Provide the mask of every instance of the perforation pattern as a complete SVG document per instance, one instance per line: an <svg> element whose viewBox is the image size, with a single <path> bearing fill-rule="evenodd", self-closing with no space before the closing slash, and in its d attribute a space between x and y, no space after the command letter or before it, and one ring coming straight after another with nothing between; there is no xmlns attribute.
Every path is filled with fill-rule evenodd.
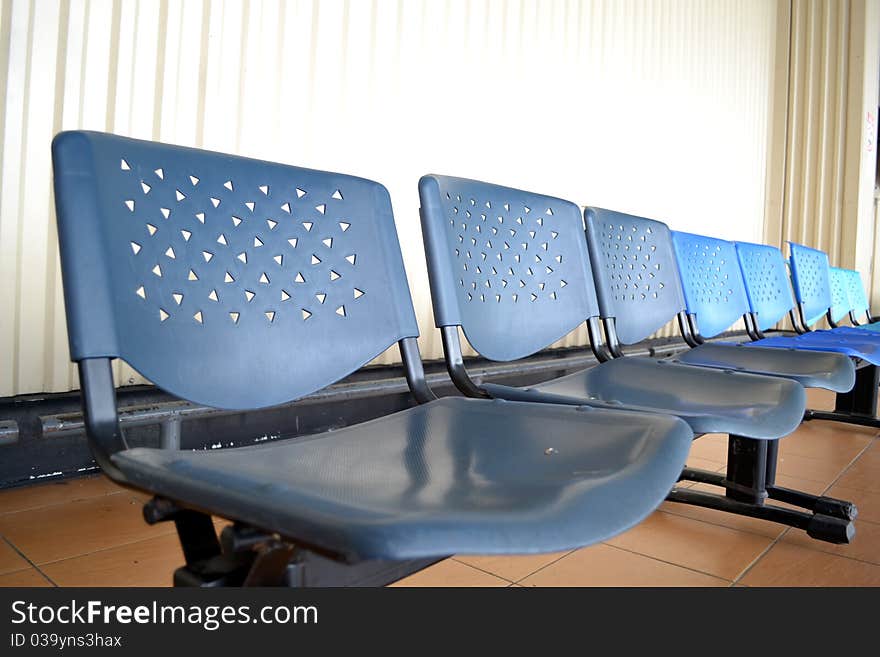
<svg viewBox="0 0 880 657"><path fill-rule="evenodd" d="M452 323L460 323L472 345L487 357L506 360L528 354L550 343L596 312L591 282L585 279L586 250L582 233L582 222L578 208L562 200L475 181L441 176L423 178L420 188L432 287L440 288L434 296L454 298L456 309L440 308L438 322L448 313Z"/></svg>
<svg viewBox="0 0 880 657"><path fill-rule="evenodd" d="M358 367L405 334L417 334L386 192L377 184L357 178L92 133L70 133L72 143L85 139L93 154L94 190L101 208L97 230L103 234L114 307L106 309L114 315L118 355L168 390L198 401L235 406L252 395L241 389L241 379L249 379L261 390L275 380L279 388L263 395L283 401L326 385ZM207 381L204 387L225 390L218 398L185 378L199 379L212 369L232 382ZM86 154L71 143L64 155L81 163ZM61 212L58 221L76 231L68 212ZM61 247L72 249L95 248L77 243L84 235ZM70 196L84 191L62 184L61 193Z"/></svg>
<svg viewBox="0 0 880 657"><path fill-rule="evenodd" d="M853 310L858 313L864 313L869 310L869 304L861 276L858 271L852 270L843 270L846 272L847 288L849 302L852 306Z"/></svg>
<svg viewBox="0 0 880 657"><path fill-rule="evenodd" d="M616 318L618 336L626 345L641 341L685 308L669 230L665 224L653 220L604 209L588 208L586 212L587 230L594 275L598 288L600 305L603 315Z"/></svg>
<svg viewBox="0 0 880 657"><path fill-rule="evenodd" d="M834 321L836 322L848 314L851 308L851 303L848 292L849 280L848 271L843 269L833 267L829 269L829 279L831 298L831 314Z"/></svg>
<svg viewBox="0 0 880 657"><path fill-rule="evenodd" d="M558 301L568 283L559 273L564 258L560 250L559 231L552 228L553 207L533 209L524 203L493 205L492 201L474 197L464 198L457 192L454 196L448 191L444 194L450 234L454 234L453 249L460 276L458 284L465 303L532 303L542 298L552 301Z"/></svg>
<svg viewBox="0 0 880 657"><path fill-rule="evenodd" d="M790 242L790 248L792 271L792 280L796 298L803 306L803 310L808 326L823 318L832 304L828 257L824 252Z"/></svg>
<svg viewBox="0 0 880 657"><path fill-rule="evenodd" d="M702 335L711 337L727 329L744 314L748 312L748 303L733 243L713 238L673 231L672 235L688 311L695 316Z"/></svg>
<svg viewBox="0 0 880 657"><path fill-rule="evenodd" d="M761 330L772 328L794 305L784 259L782 253L777 248L765 245L736 242L736 248L751 311L757 314L758 325Z"/></svg>
<svg viewBox="0 0 880 657"><path fill-rule="evenodd" d="M131 252L126 254L137 284L133 291L148 309L147 315L164 324L167 330L178 330L180 322L203 324L216 321L227 322L243 331L251 314L268 323L290 319L298 321L350 321L352 304L364 297L366 285L358 281L357 229L349 231L352 225L342 190L313 189L312 193L295 185L280 187L242 182L233 176L224 180L196 166L180 171L153 162L131 165L124 156L120 161L119 190L131 195L121 203L129 215L122 213Z"/></svg>

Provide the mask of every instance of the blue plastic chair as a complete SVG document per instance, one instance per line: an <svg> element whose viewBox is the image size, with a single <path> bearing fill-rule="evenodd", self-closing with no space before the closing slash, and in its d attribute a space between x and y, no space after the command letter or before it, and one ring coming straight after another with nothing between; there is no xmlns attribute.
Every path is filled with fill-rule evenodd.
<svg viewBox="0 0 880 657"><path fill-rule="evenodd" d="M380 184L359 178L91 132L65 132L53 140L56 201L71 356L79 364L89 443L99 465L114 481L157 495L144 509L147 519L175 521L188 564L175 575L176 583L282 583L303 545L342 561L434 557L458 553L531 553L568 549L606 539L638 523L661 502L680 474L693 435L687 424L673 417L616 411L458 398L435 400L425 381L416 343L418 333L387 192ZM343 378L397 342L417 406L384 418L305 438L224 450L185 451L129 446L119 428L110 361L120 357L170 394L220 408L255 409L293 400ZM222 551L208 513L236 521L225 531Z"/></svg>
<svg viewBox="0 0 880 657"><path fill-rule="evenodd" d="M749 325L750 320L748 299L734 243L720 239L682 232L672 232L672 241L683 289L688 318L679 318L684 338L693 348L676 357L681 361L688 364L737 369L773 376L781 376L795 380L807 387L817 387L839 392L846 392L852 389L855 381L855 369L851 360L844 355L830 352L779 350L738 343L705 342L703 338L711 338L731 328L734 323L742 319Z"/></svg>
<svg viewBox="0 0 880 657"><path fill-rule="evenodd" d="M855 335L852 329L812 330L808 326L819 320L832 306L830 277L827 256L820 251L792 243L792 279L790 283L784 258L780 250L772 246L744 243L736 243L737 253L748 295L752 322L752 336L756 345L778 348L842 353L857 360L856 381L852 391L837 394L834 412L809 410L804 419L824 419L880 428L880 421L875 414L877 402L877 388L880 378L876 365L880 360L877 341L874 334ZM799 334L767 337L762 332L774 327L787 314ZM792 286L798 302L792 296Z"/></svg>
<svg viewBox="0 0 880 657"><path fill-rule="evenodd" d="M736 247L748 294L750 306L755 324L756 345L767 347L842 353L875 364L880 363L880 344L871 334L855 335L848 331L828 330L808 330L811 326L826 316L832 304L830 283L826 254L793 243L791 260L792 276L790 284L785 261L780 250L770 246L737 242ZM788 314L799 334L795 336L764 337L762 332L772 328ZM797 301L792 297L792 285Z"/></svg>
<svg viewBox="0 0 880 657"><path fill-rule="evenodd" d="M849 314L849 318L853 325L859 328L872 331L880 331L880 321L873 316L860 273L854 270L848 270L844 269L840 271L845 272L846 278L847 295L850 307ZM862 324L863 320L868 323ZM862 316L860 320L859 315Z"/></svg>
<svg viewBox="0 0 880 657"><path fill-rule="evenodd" d="M705 472L706 481L726 486L728 497L675 489L669 499L771 519L800 527L825 540L846 541L853 531L847 520L765 506L766 441L784 436L800 424L806 399L802 386L791 380L691 366L649 358L613 358L601 339L600 314L613 335L615 330L629 343L645 338L675 313L683 306L672 259L656 259L651 227L614 212L589 210L590 252L585 244L580 208L557 198L463 178L427 174L419 182L421 217L436 323L442 334L447 367L454 382L467 396L568 405L584 405L675 414L689 422L695 433L724 432L738 436L730 461L729 480ZM599 366L525 388L474 382L464 365L458 330L462 330L471 346L488 359L508 361L526 357L558 340L585 321Z"/></svg>
<svg viewBox="0 0 880 657"><path fill-rule="evenodd" d="M836 267L828 267L831 296L831 305L825 318L836 333L847 333L862 337L866 335L865 331L875 333L880 330L880 323L861 324L855 313L865 316L870 315L864 289L858 272ZM847 326L839 323L847 317L851 322L853 326Z"/></svg>

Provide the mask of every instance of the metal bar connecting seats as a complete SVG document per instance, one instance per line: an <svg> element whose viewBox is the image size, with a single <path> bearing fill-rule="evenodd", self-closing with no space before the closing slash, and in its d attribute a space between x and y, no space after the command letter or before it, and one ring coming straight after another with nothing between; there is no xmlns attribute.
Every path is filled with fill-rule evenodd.
<svg viewBox="0 0 880 657"><path fill-rule="evenodd" d="M792 277L790 283L781 251L771 246L736 242L736 248L748 295L751 312L756 326L758 339L753 344L765 347L834 352L860 359L874 365L880 363L880 342L872 333L854 334L850 331L828 330L812 330L808 328L825 316L832 304L827 258L823 252L796 244L790 244ZM795 336L783 336L763 337L763 331L773 327L786 315L790 316L794 325L802 333ZM794 287L795 298L790 290Z"/></svg>
<svg viewBox="0 0 880 657"><path fill-rule="evenodd" d="M633 218L604 211L590 211L594 251L587 251L579 207L561 199L467 179L428 174L419 183L422 223L436 322L443 334L448 367L455 382L468 395L611 408L629 408L677 415L687 421L696 433L721 432L775 440L797 428L804 412L805 394L801 385L789 380L676 364L668 361L633 357L609 359L599 342L598 316L617 317L626 342L641 341L684 307L677 285L666 284L676 265L672 260L652 261L653 236ZM603 362L592 368L526 388L474 383L463 368L458 333L460 327L473 349L491 360L506 361L526 357L556 341L586 321L592 344ZM638 289L626 281L642 276ZM595 275L600 281L598 301L593 281Z"/></svg>
<svg viewBox="0 0 880 657"><path fill-rule="evenodd" d="M66 132L53 140L56 201L71 355L80 367L89 441L98 464L115 481L162 497L185 509L220 515L348 562L364 559L406 559L459 553L530 553L572 548L605 539L639 522L662 501L680 474L693 434L677 417L459 398L435 400L426 385L415 340L418 334L388 193L380 184L360 178L91 132ZM183 451L128 445L118 428L110 359L121 358L168 393L220 408L258 409L301 397L337 381L398 342L411 388L420 405L393 415L323 434L231 449Z"/></svg>
<svg viewBox="0 0 880 657"><path fill-rule="evenodd" d="M841 353L780 350L755 346L749 343L716 342L708 343L702 339L713 337L729 329L735 322L743 320L748 327L751 320L747 295L734 243L730 241L688 233L673 231L671 235L687 311L686 322L681 322L686 339L688 331L694 348L676 356L679 361L687 364L722 368L729 368L796 380L804 386L822 388L838 392L850 391L855 383L855 368L851 359Z"/></svg>

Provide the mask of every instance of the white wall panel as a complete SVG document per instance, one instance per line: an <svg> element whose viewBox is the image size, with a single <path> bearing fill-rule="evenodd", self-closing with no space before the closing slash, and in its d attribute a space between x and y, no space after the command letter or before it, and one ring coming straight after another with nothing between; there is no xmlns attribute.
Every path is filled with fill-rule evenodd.
<svg viewBox="0 0 880 657"><path fill-rule="evenodd" d="M0 15L0 315L0 395L69 389L77 385L68 361L51 192L49 141L58 129L89 128L377 178L390 188L423 335L421 343L426 358L441 355L432 320L418 221L417 177L427 172L469 176L557 195L573 200L663 218L675 227L752 241L762 238L768 115L776 34L776 5L764 0L471 0L3 0ZM121 384L140 380L121 363L116 371ZM583 344L582 330L562 343Z"/></svg>

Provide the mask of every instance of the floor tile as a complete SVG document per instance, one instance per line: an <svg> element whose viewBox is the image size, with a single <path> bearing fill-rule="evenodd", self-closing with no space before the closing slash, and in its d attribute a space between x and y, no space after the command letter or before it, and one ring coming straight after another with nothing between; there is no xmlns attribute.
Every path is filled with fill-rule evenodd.
<svg viewBox="0 0 880 657"><path fill-rule="evenodd" d="M779 541L740 581L748 586L880 586L880 566L875 565Z"/></svg>
<svg viewBox="0 0 880 657"><path fill-rule="evenodd" d="M880 470L869 461L864 461L860 458L834 483L837 485L854 489L867 491L875 493L880 493Z"/></svg>
<svg viewBox="0 0 880 657"><path fill-rule="evenodd" d="M599 544L573 552L519 582L522 586L578 587L597 586L627 587L646 586L688 586L699 587L726 586L730 583L724 580L607 545Z"/></svg>
<svg viewBox="0 0 880 657"><path fill-rule="evenodd" d="M811 388L806 390L807 396L807 407L816 410L833 410L836 397L836 393L831 391L817 388Z"/></svg>
<svg viewBox="0 0 880 657"><path fill-rule="evenodd" d="M880 524L855 520L856 534L851 544L839 545L816 540L809 537L804 531L793 529L789 530L782 539L783 542L825 552L836 555L880 565Z"/></svg>
<svg viewBox="0 0 880 657"><path fill-rule="evenodd" d="M877 430L837 423L821 421L805 422L792 434L781 439L779 444L781 456L799 456L808 457L845 467L864 450L872 441Z"/></svg>
<svg viewBox="0 0 880 657"><path fill-rule="evenodd" d="M830 462L821 459L805 457L795 454L781 454L777 461L777 473L781 475L795 476L802 479L809 479L825 485L830 485L841 473L845 469L846 464Z"/></svg>
<svg viewBox="0 0 880 657"><path fill-rule="evenodd" d="M160 536L51 563L40 567L58 586L80 586L84 587L111 586L163 587L172 585L173 571L184 564L184 559L176 534Z"/></svg>
<svg viewBox="0 0 880 657"><path fill-rule="evenodd" d="M146 524L141 514L141 505L125 494L112 494L73 502L68 504L48 506L32 510L0 515L0 533L33 562L38 565L173 532L173 523L161 523L152 527Z"/></svg>
<svg viewBox="0 0 880 657"><path fill-rule="evenodd" d="M874 492L851 488L838 484L834 484L826 493L827 496L845 500L855 503L858 509L858 515L857 522L863 520L876 523L880 523L880 492Z"/></svg>
<svg viewBox="0 0 880 657"><path fill-rule="evenodd" d="M727 461L727 436L723 434L707 434L694 440L689 454L689 458L694 457L719 463L719 465L725 465Z"/></svg>
<svg viewBox="0 0 880 657"><path fill-rule="evenodd" d="M558 552L558 553L527 555L465 555L455 556L456 560L511 581L517 581L552 563L562 557L569 552Z"/></svg>
<svg viewBox="0 0 880 657"><path fill-rule="evenodd" d="M880 472L880 441L875 439L862 454L860 458L860 461L878 469Z"/></svg>
<svg viewBox="0 0 880 657"><path fill-rule="evenodd" d="M801 478L797 476L792 476L785 474L777 473L775 480L776 485L780 487L792 489L814 495L822 495L828 486L825 482Z"/></svg>
<svg viewBox="0 0 880 657"><path fill-rule="evenodd" d="M25 559L0 536L0 574L3 574L19 570L30 568L31 564Z"/></svg>
<svg viewBox="0 0 880 657"><path fill-rule="evenodd" d="M715 461L694 456L689 456L686 463L687 467L715 472L723 472L726 468L726 463Z"/></svg>
<svg viewBox="0 0 880 657"><path fill-rule="evenodd" d="M0 588L5 587L50 587L53 585L32 566L25 570L21 570L11 573L0 575Z"/></svg>
<svg viewBox="0 0 880 657"><path fill-rule="evenodd" d="M757 534L740 531L663 512L657 512L639 525L625 533L608 541L612 545L729 580L735 579L772 543L771 539Z"/></svg>
<svg viewBox="0 0 880 657"><path fill-rule="evenodd" d="M489 574L453 559L447 559L409 576L392 584L391 587L505 587L509 585L509 581Z"/></svg>
<svg viewBox="0 0 880 657"><path fill-rule="evenodd" d="M773 539L781 535L787 527L780 524L721 511L687 504L665 502L660 506L661 511L671 514L756 534ZM718 494L724 494L720 488L703 484L694 484L691 489L697 491Z"/></svg>
<svg viewBox="0 0 880 657"><path fill-rule="evenodd" d="M102 474L80 478L39 484L9 489L0 491L0 514L25 510L120 492L124 490Z"/></svg>

